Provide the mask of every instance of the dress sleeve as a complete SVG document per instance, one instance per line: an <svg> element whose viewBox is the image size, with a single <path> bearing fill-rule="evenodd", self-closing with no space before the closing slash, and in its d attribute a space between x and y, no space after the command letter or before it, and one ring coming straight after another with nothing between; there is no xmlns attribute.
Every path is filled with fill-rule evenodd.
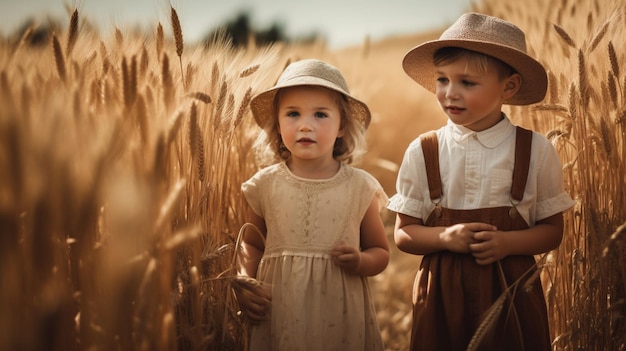
<svg viewBox="0 0 626 351"><path fill-rule="evenodd" d="M259 172L252 177L248 180L241 184L241 188L242 192L246 199L248 204L253 211L259 216L264 217L263 208L261 204L261 196L260 192L262 187L260 185L262 179L259 175Z"/></svg>
<svg viewBox="0 0 626 351"><path fill-rule="evenodd" d="M376 201L380 212L388 203L389 199L382 186L378 180L375 177L368 173L367 172L365 178L367 190L369 193L373 193L373 199ZM370 197L367 206L368 206L372 199Z"/></svg>
<svg viewBox="0 0 626 351"><path fill-rule="evenodd" d="M387 207L389 210L416 218L423 218L423 212L425 211L424 196L424 189L428 190L423 154L420 141L417 139L410 144L405 153L398 174L396 185L396 194L392 196Z"/></svg>

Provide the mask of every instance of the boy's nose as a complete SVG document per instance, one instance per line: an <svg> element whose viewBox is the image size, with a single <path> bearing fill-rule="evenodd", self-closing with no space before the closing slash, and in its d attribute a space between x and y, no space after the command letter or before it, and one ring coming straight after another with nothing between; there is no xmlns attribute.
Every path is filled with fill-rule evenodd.
<svg viewBox="0 0 626 351"><path fill-rule="evenodd" d="M458 97L458 95L457 91L453 85L451 84L446 88L445 93L445 97L448 98L453 99Z"/></svg>

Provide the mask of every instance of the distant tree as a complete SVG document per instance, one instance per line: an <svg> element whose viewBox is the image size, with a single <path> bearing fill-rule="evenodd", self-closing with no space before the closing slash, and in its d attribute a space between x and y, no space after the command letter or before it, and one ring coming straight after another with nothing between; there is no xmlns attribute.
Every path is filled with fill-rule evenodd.
<svg viewBox="0 0 626 351"><path fill-rule="evenodd" d="M210 46L220 34L225 36L230 40L233 47L245 47L248 43L249 38L252 37L257 45L262 46L278 42L291 42L297 39L289 37L285 33L284 28L280 23L274 22L268 29L256 29L252 27L249 12L240 12L233 20L229 21L210 32L203 41L206 46ZM313 33L297 40L301 42L312 42L316 40L317 34Z"/></svg>

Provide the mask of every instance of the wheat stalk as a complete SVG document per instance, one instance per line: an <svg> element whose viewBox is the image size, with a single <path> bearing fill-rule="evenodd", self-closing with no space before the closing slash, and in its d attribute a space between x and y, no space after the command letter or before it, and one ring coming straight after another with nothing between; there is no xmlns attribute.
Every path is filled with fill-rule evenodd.
<svg viewBox="0 0 626 351"><path fill-rule="evenodd" d="M206 104L208 104L212 102L211 98L208 94L201 92L192 92L194 93L189 93L187 96L200 101Z"/></svg>
<svg viewBox="0 0 626 351"><path fill-rule="evenodd" d="M578 63L579 83L580 95L585 107L587 106L590 100L590 88L588 74L587 72L585 56L582 50L579 50L578 55Z"/></svg>
<svg viewBox="0 0 626 351"><path fill-rule="evenodd" d="M182 83L184 88L186 88L184 78L184 74L182 62L182 56L184 44L183 41L183 36L182 29L177 12L173 7L170 7L171 11L171 17L172 27L174 35L176 49L176 53L179 59L181 74Z"/></svg>
<svg viewBox="0 0 626 351"><path fill-rule="evenodd" d="M574 41L570 36L562 27L555 23L554 25L553 23L553 27L561 39L569 46L576 49L576 45Z"/></svg>
<svg viewBox="0 0 626 351"><path fill-rule="evenodd" d="M168 123L167 133L166 144L169 145L173 142L177 135L182 123L182 118L184 114L183 111L178 111L171 117Z"/></svg>
<svg viewBox="0 0 626 351"><path fill-rule="evenodd" d="M256 64L245 69L240 73L239 77L241 78L249 76L253 74L259 69L260 65L258 64Z"/></svg>
<svg viewBox="0 0 626 351"><path fill-rule="evenodd" d="M507 295L506 293L502 293L498 298L486 312L485 316L478 327L475 332L467 346L466 351L473 351L478 349L485 336L496 324L500 317Z"/></svg>
<svg viewBox="0 0 626 351"><path fill-rule="evenodd" d="M608 51L609 59L612 71L615 76L615 77L619 77L620 69L619 64L615 50L614 46L612 41L609 41L608 46Z"/></svg>
<svg viewBox="0 0 626 351"><path fill-rule="evenodd" d="M599 42L603 39L606 34L608 30L609 20L607 20L600 29L594 36L590 44L589 51L590 52L594 51L597 46L598 46Z"/></svg>
<svg viewBox="0 0 626 351"><path fill-rule="evenodd" d="M7 112L11 114L14 113L15 106L14 105L14 99L11 88L9 82L8 73L2 69L0 72L0 96L2 99L2 105L7 108Z"/></svg>
<svg viewBox="0 0 626 351"><path fill-rule="evenodd" d="M162 233L164 230L164 225L168 222L166 222L170 217L173 211L174 207L178 204L182 197L186 182L183 178L176 181L176 182L163 203L160 207L160 209L154 225L154 233Z"/></svg>
<svg viewBox="0 0 626 351"><path fill-rule="evenodd" d="M140 136L141 144L145 149L148 144L149 126L148 122L147 109L145 100L142 95L138 95L135 106L136 108L137 119L139 127Z"/></svg>
<svg viewBox="0 0 626 351"><path fill-rule="evenodd" d="M56 35L53 35L53 48L55 60L56 65L58 74L62 81L66 82L66 70L65 61L62 50L61 51L61 46L58 39Z"/></svg>
<svg viewBox="0 0 626 351"><path fill-rule="evenodd" d="M197 156L197 150L198 138L200 134L197 118L197 112L196 103L191 104L189 124L189 147L191 154L192 160L195 160Z"/></svg>
<svg viewBox="0 0 626 351"><path fill-rule="evenodd" d="M246 91L238 109L236 116L233 122L233 128L237 128L240 124L243 119L243 117L252 97L252 90L250 86Z"/></svg>
<svg viewBox="0 0 626 351"><path fill-rule="evenodd" d="M172 103L173 99L173 89L174 91L173 81L169 67L169 57L165 52L163 55L161 73L161 79L163 91L163 98L165 102L166 107L170 107Z"/></svg>
<svg viewBox="0 0 626 351"><path fill-rule="evenodd" d="M156 43L156 50L157 58L161 58L163 52L164 34L163 27L161 23L159 22L157 26Z"/></svg>
<svg viewBox="0 0 626 351"><path fill-rule="evenodd" d="M71 16L69 28L68 32L68 36L66 50L66 56L68 56L69 57L75 44L77 38L79 18L77 9L75 9Z"/></svg>
<svg viewBox="0 0 626 351"><path fill-rule="evenodd" d="M198 178L200 182L204 182L206 172L205 165L204 138L202 134L198 134L196 147L197 149L197 158L196 163Z"/></svg>
<svg viewBox="0 0 626 351"><path fill-rule="evenodd" d="M122 63L123 89L124 105L126 109L130 109L134 103L136 99L137 95L137 63L136 58L137 57L133 56L129 67L127 63L126 57L123 58Z"/></svg>

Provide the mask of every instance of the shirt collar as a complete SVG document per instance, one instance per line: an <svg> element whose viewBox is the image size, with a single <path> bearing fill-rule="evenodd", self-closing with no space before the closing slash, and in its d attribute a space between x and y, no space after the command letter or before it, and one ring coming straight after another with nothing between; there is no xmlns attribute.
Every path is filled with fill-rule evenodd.
<svg viewBox="0 0 626 351"><path fill-rule="evenodd" d="M477 132L462 126L455 124L449 120L447 122L447 127L451 133L453 140L457 142L461 142L470 137L476 136L477 140L486 148L495 148L504 141L511 137L512 133L514 132L515 126L510 121L507 116L503 114L504 118L494 126L483 131Z"/></svg>

